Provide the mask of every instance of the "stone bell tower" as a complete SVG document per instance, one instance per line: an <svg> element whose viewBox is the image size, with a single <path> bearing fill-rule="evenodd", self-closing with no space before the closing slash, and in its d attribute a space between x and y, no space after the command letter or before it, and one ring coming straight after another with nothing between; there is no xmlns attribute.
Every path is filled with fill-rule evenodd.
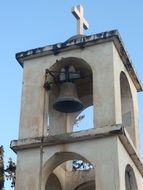
<svg viewBox="0 0 143 190"><path fill-rule="evenodd" d="M17 154L16 190L143 190L143 166L140 159L139 153L140 149L139 138L137 92L142 91L142 87L140 83L130 60L124 47L120 36L117 30L109 31L88 36L82 35L82 28L88 28L88 24L83 17L83 8L81 6L72 8L72 12L78 20L78 34L64 42L51 45L22 52L16 54L16 58L23 68L23 80L21 110L19 134L19 139L11 141L11 147ZM94 128L75 132L73 130L74 123L78 115L84 110L91 105L93 106L93 118Z"/></svg>

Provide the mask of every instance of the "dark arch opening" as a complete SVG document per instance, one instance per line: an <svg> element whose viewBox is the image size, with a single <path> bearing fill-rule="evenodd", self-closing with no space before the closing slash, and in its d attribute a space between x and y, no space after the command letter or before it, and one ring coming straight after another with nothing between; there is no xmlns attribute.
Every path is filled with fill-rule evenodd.
<svg viewBox="0 0 143 190"><path fill-rule="evenodd" d="M126 126L126 129L134 143L135 143L135 139L134 118L133 101L131 92L129 83L127 78L124 72L121 72L120 77L121 96L121 105L122 119L122 123L125 128Z"/></svg>
<svg viewBox="0 0 143 190"><path fill-rule="evenodd" d="M138 190L138 189L135 176L134 172L131 166L129 165L126 166L125 175L125 182L126 190Z"/></svg>
<svg viewBox="0 0 143 190"><path fill-rule="evenodd" d="M79 72L80 77L74 80L74 84L76 85L78 95L81 100L86 103L86 108L89 103L86 97L90 95L92 95L93 88L92 81L92 70L90 66L87 62L80 58L73 57L69 57L67 58L62 58L62 59L57 61L55 64L50 67L49 71L52 72L55 77L53 79L53 76L49 74L48 76L47 74L47 80L50 82L54 82L55 78L57 80L56 83L53 83L53 89L55 85L57 89L57 92L54 92L58 94L59 93L58 89L60 89L60 83L58 83L59 73L64 68L68 66L73 66L76 71Z"/></svg>
<svg viewBox="0 0 143 190"><path fill-rule="evenodd" d="M45 190L62 190L62 188L59 180L55 174L53 173L51 173L46 183Z"/></svg>
<svg viewBox="0 0 143 190"><path fill-rule="evenodd" d="M76 90L77 96L71 95L72 93L72 87L70 95L72 100L78 99L82 104L82 108L83 110L92 105L93 105L93 87L92 74L92 70L89 64L84 60L80 58L72 57L66 57L68 58L63 58L59 60L49 68L50 72L53 72L54 78L49 72L46 76L46 81L51 84L50 87L50 91L49 89L47 94L46 92L47 98L47 103L46 110L47 114L45 114L47 118L45 123L47 123L48 133L49 134L51 135L60 134L73 131L73 127L75 119L81 110L71 112L65 111L64 113L64 106L62 107L62 111L56 110L53 106L58 103L57 102L61 105L63 105L63 100L68 103L67 99L68 99L66 94L70 93L69 92L68 87L66 88L61 88L66 85L65 84L69 85L69 87L73 85L74 86ZM64 78L65 77L65 73L66 67L74 67L75 71L78 73L80 77L75 78L73 81L67 82L64 79L64 83L61 78L61 75L58 74L60 73L64 74ZM62 97L62 101L60 103L59 99L59 96L61 101L61 95ZM68 107L69 110L71 106L67 106L67 103L65 107ZM66 83L70 82L70 85ZM65 68L64 73L63 71ZM72 103L72 101L69 102ZM59 81L60 78L60 83Z"/></svg>

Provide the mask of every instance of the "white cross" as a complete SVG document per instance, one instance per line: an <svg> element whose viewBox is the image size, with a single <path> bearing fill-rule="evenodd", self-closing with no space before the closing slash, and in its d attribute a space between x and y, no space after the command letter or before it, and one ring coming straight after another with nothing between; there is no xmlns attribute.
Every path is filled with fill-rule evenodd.
<svg viewBox="0 0 143 190"><path fill-rule="evenodd" d="M88 29L89 27L89 26L88 22L84 19L83 14L83 8L80 4L79 6L76 7L76 6L73 7L71 11L74 16L76 17L77 21L77 34L83 34L83 29Z"/></svg>

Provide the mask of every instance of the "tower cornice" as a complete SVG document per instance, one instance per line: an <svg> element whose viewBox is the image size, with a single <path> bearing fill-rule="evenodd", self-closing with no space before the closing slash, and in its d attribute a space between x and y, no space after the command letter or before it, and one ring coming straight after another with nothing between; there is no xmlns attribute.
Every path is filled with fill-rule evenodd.
<svg viewBox="0 0 143 190"><path fill-rule="evenodd" d="M118 31L119 30L111 30L113 31L108 31L100 33L87 36L81 35L77 35L72 37L66 41L61 43L57 43L55 44L37 48L17 53L16 56L17 61L19 62L22 67L23 67L23 65L24 61L35 58L48 55L55 55L55 56L65 51L69 51L73 49L84 49L87 47L103 43L109 42L113 42L116 47L119 54L122 60L124 65L132 79L134 84L135 85L138 92L143 90L143 87L135 70L131 60L125 48L124 44Z"/></svg>

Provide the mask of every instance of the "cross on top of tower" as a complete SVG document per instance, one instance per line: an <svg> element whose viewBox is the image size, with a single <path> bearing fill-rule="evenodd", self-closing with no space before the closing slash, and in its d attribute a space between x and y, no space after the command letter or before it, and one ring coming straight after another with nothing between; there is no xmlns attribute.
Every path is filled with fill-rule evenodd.
<svg viewBox="0 0 143 190"><path fill-rule="evenodd" d="M76 17L77 21L77 34L83 34L83 29L88 29L89 27L89 26L88 22L84 19L83 14L84 11L82 6L80 5L78 6L74 6L71 11L74 16Z"/></svg>

